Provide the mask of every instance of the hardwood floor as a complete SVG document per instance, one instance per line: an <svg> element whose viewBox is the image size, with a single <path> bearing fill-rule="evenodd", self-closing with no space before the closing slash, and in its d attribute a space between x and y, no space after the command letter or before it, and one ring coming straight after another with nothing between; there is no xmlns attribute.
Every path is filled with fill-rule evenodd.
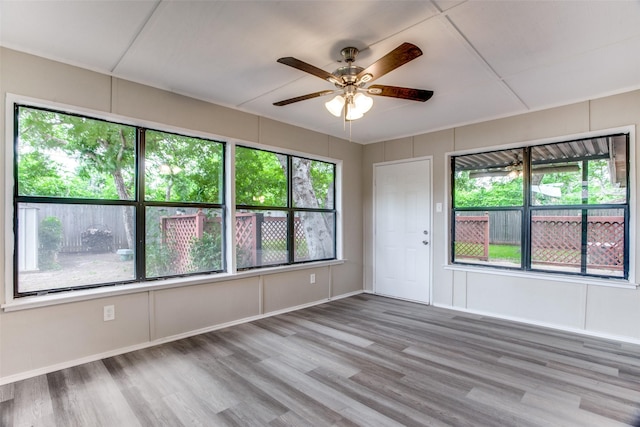
<svg viewBox="0 0 640 427"><path fill-rule="evenodd" d="M630 424L637 413L640 400L640 346L588 337L368 295L361 295L90 363L0 387L0 422L2 426L290 426L385 426L390 425L515 426L610 426Z"/></svg>

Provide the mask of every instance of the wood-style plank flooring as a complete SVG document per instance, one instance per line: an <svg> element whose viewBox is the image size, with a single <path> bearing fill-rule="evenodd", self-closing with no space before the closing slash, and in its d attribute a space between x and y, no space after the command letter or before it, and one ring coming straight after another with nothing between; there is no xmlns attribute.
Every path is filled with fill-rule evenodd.
<svg viewBox="0 0 640 427"><path fill-rule="evenodd" d="M361 295L90 363L0 387L0 422L2 426L361 426L617 426L631 424L640 404L640 346L593 338L368 295Z"/></svg>

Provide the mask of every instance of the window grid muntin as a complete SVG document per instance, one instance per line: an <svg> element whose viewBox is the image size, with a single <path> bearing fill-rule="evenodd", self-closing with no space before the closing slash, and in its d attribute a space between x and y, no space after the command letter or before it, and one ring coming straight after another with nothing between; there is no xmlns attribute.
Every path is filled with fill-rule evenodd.
<svg viewBox="0 0 640 427"><path fill-rule="evenodd" d="M236 211L243 210L254 210L267 211L271 210L287 212L288 225L287 226L287 247L288 259L286 263L276 265L289 265L336 259L337 253L337 240L336 236L337 224L337 212L335 200L336 190L336 166L334 163L318 160L308 157L293 155L265 149L240 145L236 145L241 148L271 153L277 155L287 156L287 207L244 204L236 204ZM306 160L315 161L320 161L332 165L333 182L331 187L333 203L333 208L307 208L293 207L293 200L292 165L294 157ZM332 213L334 220L332 225L333 239L333 257L300 261L295 261L294 246L295 234L291 231L295 229L295 212L307 212ZM266 266L255 266L244 268L237 268L240 271L276 266L273 263ZM236 167L236 175L239 173Z"/></svg>
<svg viewBox="0 0 640 427"><path fill-rule="evenodd" d="M226 271L226 235L225 231L226 223L225 218L226 212L225 203L226 191L221 191L220 197L221 203L206 203L190 202L186 203L174 202L144 202L144 195L144 161L145 133L148 128L107 120L86 115L43 107L37 107L26 104L14 103L13 173L14 177L13 206L14 211L13 220L13 235L18 236L18 203L35 203L107 206L134 206L134 215L135 279L123 281L113 281L83 286L64 287L40 290L33 292L20 292L18 265L18 238L14 237L13 278L14 297L20 297L86 289L90 289L157 280L175 277L186 277L198 274L212 274ZM135 129L134 157L134 195L132 200L116 199L93 199L41 196L19 196L18 161L18 145L20 128L19 117L20 108L39 110L75 117L88 119L120 126L129 126ZM160 205L199 207L220 209L222 213L222 270L171 275L148 278L145 273L145 261L146 257L144 239L144 234L146 229L145 214L145 206L159 206ZM226 143L221 141L169 132L158 131L200 140L222 145L222 159L226 158ZM221 171L221 181L222 189L226 188L226 163L223 159Z"/></svg>
<svg viewBox="0 0 640 427"><path fill-rule="evenodd" d="M479 264L483 266L487 266L495 268L550 273L559 273L556 271L532 268L531 221L533 211L569 209L584 211L584 217L589 210L612 209L621 209L624 213L624 246L623 277L586 273L586 254L582 253L581 268L581 273L561 272L564 274L582 277L589 277L611 279L629 279L629 221L630 185L629 159L630 135L626 133L617 133L591 138L585 138L555 143L542 144L542 146L585 141L597 138L606 138L625 137L625 174L625 203L589 204L585 203L569 205L533 205L531 195L532 157L531 153L534 146L521 147L524 152L523 167L523 207L495 207L491 206L477 207L455 207L455 175L457 158L470 155L456 156L451 156L450 163L451 212L450 217L450 241L454 243L455 236L456 212L480 212L502 210L515 210L522 209L523 213L522 220L521 241L522 267L518 268L487 264ZM609 157L600 155L582 156L566 159L571 162L595 160ZM471 265L480 265L456 261L455 258L455 245L451 244L448 260L452 264ZM535 164L561 163L561 159L551 159L544 161L536 161ZM586 225L585 221L581 243L583 247L587 244ZM503 150L493 150L486 153L495 153ZM587 171L583 170L585 176ZM518 149L514 148L506 151Z"/></svg>

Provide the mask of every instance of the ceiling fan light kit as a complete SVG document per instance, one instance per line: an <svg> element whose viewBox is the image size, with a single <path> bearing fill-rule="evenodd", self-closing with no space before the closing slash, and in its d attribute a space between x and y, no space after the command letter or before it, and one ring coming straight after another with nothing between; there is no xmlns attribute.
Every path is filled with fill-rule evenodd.
<svg viewBox="0 0 640 427"><path fill-rule="evenodd" d="M373 99L361 93L356 93L355 95L349 94L345 96L339 95L335 96L332 100L325 103L325 106L331 114L337 117L341 117L344 111L346 120L349 121L363 117L364 114L370 110L373 105Z"/></svg>
<svg viewBox="0 0 640 427"><path fill-rule="evenodd" d="M346 47L340 52L347 64L331 73L292 57L279 58L277 62L287 65L320 78L334 84L339 89L316 92L281 101L274 103L275 106L282 106L305 100L328 95L337 94L334 98L324 104L326 109L336 117L343 117L347 121L359 119L373 107L373 99L366 95L382 96L424 102L433 97L433 91L393 86L375 85L365 89L365 85L416 58L422 55L422 51L416 46L410 43L404 43L365 69L353 64L360 50L354 47Z"/></svg>

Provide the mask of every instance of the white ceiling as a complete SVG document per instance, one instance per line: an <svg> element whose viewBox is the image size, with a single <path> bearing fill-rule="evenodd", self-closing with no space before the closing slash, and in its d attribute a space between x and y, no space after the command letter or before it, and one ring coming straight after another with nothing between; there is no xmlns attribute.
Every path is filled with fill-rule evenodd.
<svg viewBox="0 0 640 427"><path fill-rule="evenodd" d="M0 0L0 45L175 92L361 143L371 143L561 105L640 88L640 1L400 1L142 1L24 1ZM279 57L291 56L331 72L339 66L341 48L352 45L362 50L355 64L366 67L405 41L415 43L425 54L375 81L382 84L434 90L435 96L424 103L375 96L373 109L346 129L342 120L330 115L322 105L329 97L312 99L282 107L272 106L273 102L334 87L328 82L276 62Z"/></svg>

